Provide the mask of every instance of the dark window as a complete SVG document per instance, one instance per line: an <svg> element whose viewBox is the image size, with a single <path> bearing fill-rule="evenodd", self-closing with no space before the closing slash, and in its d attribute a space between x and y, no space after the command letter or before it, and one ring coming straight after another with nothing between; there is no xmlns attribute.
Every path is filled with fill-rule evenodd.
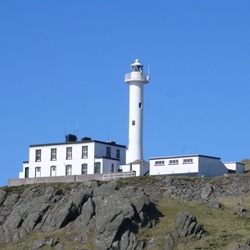
<svg viewBox="0 0 250 250"><path fill-rule="evenodd" d="M67 147L66 150L66 159L72 159L72 147Z"/></svg>
<svg viewBox="0 0 250 250"><path fill-rule="evenodd" d="M171 165L172 164L179 164L179 161L177 160L169 160L169 164Z"/></svg>
<svg viewBox="0 0 250 250"><path fill-rule="evenodd" d="M88 146L82 146L82 158L88 158Z"/></svg>
<svg viewBox="0 0 250 250"><path fill-rule="evenodd" d="M132 123L132 125L135 125L135 120L133 120Z"/></svg>
<svg viewBox="0 0 250 250"><path fill-rule="evenodd" d="M65 174L68 175L72 175L72 166L70 165L66 165L66 170Z"/></svg>
<svg viewBox="0 0 250 250"><path fill-rule="evenodd" d="M139 103L139 108L142 108L142 103Z"/></svg>
<svg viewBox="0 0 250 250"><path fill-rule="evenodd" d="M111 167L111 172L114 172L114 164L112 162Z"/></svg>
<svg viewBox="0 0 250 250"><path fill-rule="evenodd" d="M35 152L35 161L41 161L41 149L37 149Z"/></svg>
<svg viewBox="0 0 250 250"><path fill-rule="evenodd" d="M83 164L82 165L82 174L87 174L87 164L85 163Z"/></svg>
<svg viewBox="0 0 250 250"><path fill-rule="evenodd" d="M54 160L56 160L57 156L57 149L56 148L52 148L51 151L51 158L52 162Z"/></svg>
<svg viewBox="0 0 250 250"><path fill-rule="evenodd" d="M117 149L116 152L116 158L120 159L120 149Z"/></svg>
<svg viewBox="0 0 250 250"><path fill-rule="evenodd" d="M106 157L111 157L111 147L106 147Z"/></svg>

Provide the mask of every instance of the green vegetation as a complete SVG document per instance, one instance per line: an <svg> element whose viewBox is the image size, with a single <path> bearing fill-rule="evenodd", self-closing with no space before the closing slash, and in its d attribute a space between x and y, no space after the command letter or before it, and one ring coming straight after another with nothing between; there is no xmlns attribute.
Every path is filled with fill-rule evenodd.
<svg viewBox="0 0 250 250"><path fill-rule="evenodd" d="M243 205L250 212L250 197L246 197L242 198L238 197L224 197L217 200L223 205L221 209L217 210L211 210L208 203L205 203L200 200L198 200L186 203L182 203L170 199L164 198L157 204L157 209L165 216L160 218L160 221L153 228L149 229L145 228L139 231L138 238L150 240L153 237L157 245L156 249L163 249L164 243L163 235L170 233L176 230L175 224L178 211L189 211L195 215L198 221L203 225L207 235L198 240L196 239L187 239L173 249L181 250L204 249L214 249L227 250L234 249L236 243L242 244L250 234L250 216L242 218L234 214L234 207L238 206L240 199L244 200Z"/></svg>

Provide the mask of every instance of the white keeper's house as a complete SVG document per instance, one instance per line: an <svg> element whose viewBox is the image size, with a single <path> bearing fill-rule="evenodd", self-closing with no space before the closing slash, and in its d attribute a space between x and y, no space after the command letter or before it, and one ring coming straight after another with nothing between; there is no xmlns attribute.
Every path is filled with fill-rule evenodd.
<svg viewBox="0 0 250 250"><path fill-rule="evenodd" d="M29 161L23 162L23 172L19 173L19 178L30 178L56 176L77 175L87 174L104 173L109 173L123 171L119 169L119 165L125 164L126 154L126 146L122 145L119 145L112 141L104 142L93 140L88 137L83 137L81 141L77 141L76 135L66 135L66 141L63 143L45 144L31 145L29 148Z"/></svg>

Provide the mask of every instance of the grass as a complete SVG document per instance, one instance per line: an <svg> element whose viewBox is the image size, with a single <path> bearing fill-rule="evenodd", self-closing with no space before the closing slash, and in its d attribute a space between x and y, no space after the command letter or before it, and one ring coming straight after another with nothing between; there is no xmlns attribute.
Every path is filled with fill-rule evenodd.
<svg viewBox="0 0 250 250"><path fill-rule="evenodd" d="M44 233L37 231L30 232L28 236L15 242L14 242L1 246L0 247L1 250L8 250L19 249L26 250L31 249L34 242L35 241L43 237L47 240L48 240L53 237L56 236L60 238L60 242L64 242L65 246L64 250L65 249L90 250L94 250L94 244L93 246L94 239L94 235L92 232L90 236L90 240L89 244L83 244L80 242L76 242L67 240L66 238L71 237L69 236L80 234L81 230L79 229L75 229L73 230L69 233L62 229L57 230L57 231L49 233ZM46 245L41 248L44 250L48 250L52 248ZM17 246L23 242L25 242L25 244L20 247L21 246Z"/></svg>
<svg viewBox="0 0 250 250"><path fill-rule="evenodd" d="M175 222L179 211L189 211L195 215L198 221L203 225L206 232L206 235L199 240L195 239L188 239L177 245L174 249L180 250L203 249L218 249L225 250L234 249L237 242L241 244L244 243L250 232L250 218L249 216L242 218L234 214L234 207L239 205L239 197L229 197L217 199L223 205L221 209L212 211L207 203L203 203L199 200L186 203L177 202L170 199L164 198L157 205L157 209L165 216L160 218L160 222L154 227L150 229L144 229L140 230L138 236L137 234L138 239L148 239L154 238L157 245L155 249L162 249L165 244L164 241L163 234L167 234L176 230ZM243 197L244 202L240 205L245 207L250 212L250 197Z"/></svg>

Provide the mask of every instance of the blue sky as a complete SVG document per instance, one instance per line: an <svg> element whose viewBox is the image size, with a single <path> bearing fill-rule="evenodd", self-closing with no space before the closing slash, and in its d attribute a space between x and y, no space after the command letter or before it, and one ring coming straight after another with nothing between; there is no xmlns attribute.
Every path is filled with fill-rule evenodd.
<svg viewBox="0 0 250 250"><path fill-rule="evenodd" d="M9 178L17 178L22 168L22 162L28 160L28 147L32 144L63 142L65 133L75 133L78 123L78 136L88 136L93 139L106 141L111 140L127 145L128 139L128 85L124 83L124 75L130 72L130 65L137 57L145 66L145 71L150 64L151 82L144 88L144 157L146 161L151 157L187 154L202 154L219 157L224 161L239 161L250 157L249 109L250 101L250 1L202 1L102 1L58 1L45 0L41 1L0 1L0 129L1 133L0 148L2 164L0 178L0 186L6 185Z"/></svg>

